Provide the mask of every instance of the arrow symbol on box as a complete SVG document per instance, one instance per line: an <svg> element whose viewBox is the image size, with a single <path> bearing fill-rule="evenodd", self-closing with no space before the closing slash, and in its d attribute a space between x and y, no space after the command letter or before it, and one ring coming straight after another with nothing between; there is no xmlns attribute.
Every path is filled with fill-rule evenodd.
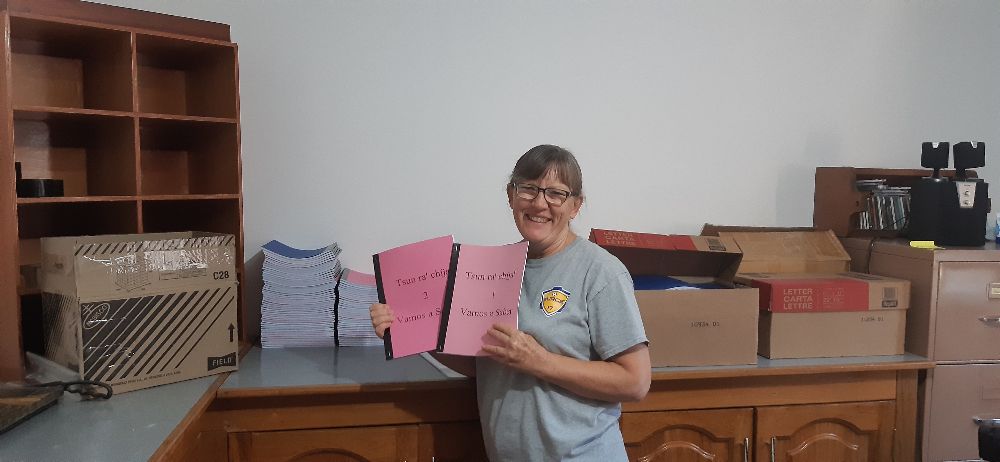
<svg viewBox="0 0 1000 462"><path fill-rule="evenodd" d="M229 341L232 342L233 342L234 338L234 332L235 328L232 323L228 326L229 334Z"/></svg>

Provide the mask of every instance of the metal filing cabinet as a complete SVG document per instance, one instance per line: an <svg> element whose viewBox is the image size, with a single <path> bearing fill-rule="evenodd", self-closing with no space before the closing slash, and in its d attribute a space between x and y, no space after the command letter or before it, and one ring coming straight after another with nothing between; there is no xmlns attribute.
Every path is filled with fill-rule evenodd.
<svg viewBox="0 0 1000 462"><path fill-rule="evenodd" d="M932 359L937 363L921 382L918 393L923 461L930 462L978 460L977 419L1000 418L1000 247L991 242L980 248L951 248L931 250L911 248L905 240L872 240L868 238L842 238L843 243L852 256L852 270L907 279L912 282L911 306L907 315L906 351Z"/></svg>

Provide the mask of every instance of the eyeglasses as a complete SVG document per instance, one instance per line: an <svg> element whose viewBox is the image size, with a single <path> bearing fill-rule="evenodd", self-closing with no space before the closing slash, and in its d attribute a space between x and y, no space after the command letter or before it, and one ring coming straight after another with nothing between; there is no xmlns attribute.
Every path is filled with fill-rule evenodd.
<svg viewBox="0 0 1000 462"><path fill-rule="evenodd" d="M569 197L575 195L570 192L562 189L554 188L541 188L537 186L529 184L513 183L511 185L514 189L515 194L519 198L527 200L534 200L540 192L544 194L544 198L548 204L556 206L561 206Z"/></svg>
<svg viewBox="0 0 1000 462"><path fill-rule="evenodd" d="M71 381L66 382L58 381L39 384L35 387L61 387L64 392L76 393L81 395L82 399L110 399L113 393L112 387L105 383L97 381L83 380Z"/></svg>

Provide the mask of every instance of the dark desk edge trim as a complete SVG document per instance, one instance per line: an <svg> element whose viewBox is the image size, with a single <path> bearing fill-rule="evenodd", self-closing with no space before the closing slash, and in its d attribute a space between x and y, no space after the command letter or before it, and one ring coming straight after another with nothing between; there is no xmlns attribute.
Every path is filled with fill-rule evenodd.
<svg viewBox="0 0 1000 462"><path fill-rule="evenodd" d="M917 360L909 361L904 361L881 363L837 364L760 367L755 365L739 366L721 366L717 369L705 369L700 367L694 370L682 370L685 368L654 368L652 376L653 380L680 380L718 378L732 378L766 376L811 375L852 372L896 371L905 370L921 370L934 368L935 362L927 360Z"/></svg>
<svg viewBox="0 0 1000 462"><path fill-rule="evenodd" d="M266 398L347 394L361 392L387 392L450 389L457 389L474 387L474 380L468 379L455 378L440 381L402 382L371 384L335 384L300 386L244 388L220 388L216 395L217 399Z"/></svg>

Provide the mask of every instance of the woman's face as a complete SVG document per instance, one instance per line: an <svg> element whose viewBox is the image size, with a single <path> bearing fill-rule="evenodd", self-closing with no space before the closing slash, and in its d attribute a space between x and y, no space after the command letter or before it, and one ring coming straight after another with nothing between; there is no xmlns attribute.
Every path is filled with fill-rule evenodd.
<svg viewBox="0 0 1000 462"><path fill-rule="evenodd" d="M539 192L535 198L530 200L517 196L514 187L508 187L508 197L517 229L529 244L529 254L536 258L550 255L560 250L571 241L572 234L569 227L570 221L576 217L582 204L580 196L571 196L560 205L549 204L544 193ZM543 188L555 188L570 192L570 187L560 181L554 172L550 171L543 177L532 181L525 181L520 183Z"/></svg>

